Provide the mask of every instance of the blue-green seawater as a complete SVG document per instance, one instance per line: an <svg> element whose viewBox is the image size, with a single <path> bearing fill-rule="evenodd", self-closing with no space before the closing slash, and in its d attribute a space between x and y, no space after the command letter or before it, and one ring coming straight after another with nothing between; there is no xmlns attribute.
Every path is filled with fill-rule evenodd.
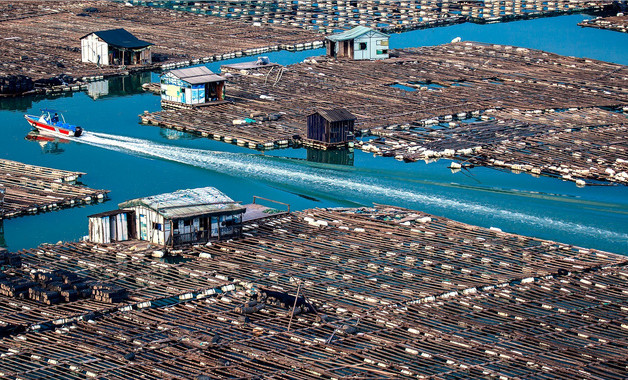
<svg viewBox="0 0 628 380"><path fill-rule="evenodd" d="M76 240L87 234L87 215L117 208L118 203L128 199L193 187L215 186L234 199L249 203L255 195L290 203L293 210L317 207L370 205L374 202L412 208L476 225L500 228L505 231L620 253L628 253L628 186L588 186L580 189L573 183L545 177L538 178L487 168L479 168L453 173L447 168L450 161L405 163L357 151L350 155L316 152L303 149L286 149L262 153L232 145L159 128L138 124L138 115L146 110L152 112L160 109L159 97L141 91L140 84L151 79L151 74L112 79L108 84L108 94L90 97L84 92L55 97L0 99L0 126L3 136L0 140L0 157L37 165L86 172L81 182L91 187L111 190L108 201L98 204L4 220L4 234L0 238L12 251L33 247L44 242ZM458 36L467 40L523 46L563 54L628 64L628 34L578 27L577 22L591 16L573 15L489 25L464 24L392 35L391 47L411 47L445 43ZM24 113L38 113L40 108L55 108L64 111L70 122L84 126L89 133L81 140L43 144L24 138L30 129L23 118ZM310 56L324 54L323 49L300 52L277 52L268 54L272 61L287 64L299 62ZM217 71L224 61L208 65ZM247 61L250 57L231 61Z"/></svg>

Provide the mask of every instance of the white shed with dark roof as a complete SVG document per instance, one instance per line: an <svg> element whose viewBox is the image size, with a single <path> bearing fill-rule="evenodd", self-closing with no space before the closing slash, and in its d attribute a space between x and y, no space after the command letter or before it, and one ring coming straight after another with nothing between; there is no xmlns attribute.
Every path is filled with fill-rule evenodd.
<svg viewBox="0 0 628 380"><path fill-rule="evenodd" d="M104 66L109 65L126 65L151 64L152 62L150 46L154 44L139 39L124 29L121 28L117 29L92 32L80 38L81 42L82 62L89 62Z"/></svg>
<svg viewBox="0 0 628 380"><path fill-rule="evenodd" d="M216 74L204 66L173 70L161 75L161 97L163 101L172 102L190 105L199 105L224 100L225 94L225 86L226 78Z"/></svg>

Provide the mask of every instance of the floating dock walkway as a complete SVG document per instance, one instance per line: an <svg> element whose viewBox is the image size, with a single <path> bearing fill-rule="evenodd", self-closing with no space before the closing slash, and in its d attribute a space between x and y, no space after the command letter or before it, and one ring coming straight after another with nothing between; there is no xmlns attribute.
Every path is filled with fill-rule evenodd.
<svg viewBox="0 0 628 380"><path fill-rule="evenodd" d="M133 378L227 378L256 376L282 378L464 378L487 377L504 379L557 377L565 379L595 378L622 379L626 371L628 324L626 305L627 258L619 255L472 226L416 211L388 206L353 209L313 209L247 224L244 239L193 248L180 252L185 258L169 264L152 258L153 247L141 242L105 245L82 243L48 245L20 252L22 263L30 269L25 273L17 264L6 268L0 281L4 290L26 281L51 288L90 282L94 296L47 305L40 300L0 294L0 353L0 375L10 378L42 377ZM98 297L108 289L126 290L126 298L107 302Z"/></svg>

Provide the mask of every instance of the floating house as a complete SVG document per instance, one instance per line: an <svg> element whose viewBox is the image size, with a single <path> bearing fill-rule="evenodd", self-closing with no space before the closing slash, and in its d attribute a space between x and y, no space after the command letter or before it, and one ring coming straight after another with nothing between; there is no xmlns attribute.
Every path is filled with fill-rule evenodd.
<svg viewBox="0 0 628 380"><path fill-rule="evenodd" d="M199 244L241 236L243 215L247 209L213 187L183 190L131 200L119 204L120 210L90 216L89 237L92 242L105 243L115 240L139 239L167 247L175 247L188 244Z"/></svg>
<svg viewBox="0 0 628 380"><path fill-rule="evenodd" d="M348 111L344 109L320 109L307 117L307 139L313 142L320 143L326 147L337 145L343 145L352 140L353 140L353 134L356 117Z"/></svg>
<svg viewBox="0 0 628 380"><path fill-rule="evenodd" d="M226 78L218 75L214 73L204 66L167 71L169 72L161 75L161 101L172 102L185 105L199 105L210 104L213 102L224 100L225 94L225 86Z"/></svg>
<svg viewBox="0 0 628 380"><path fill-rule="evenodd" d="M337 58L348 58L356 60L367 60L384 59L389 58L388 48L389 46L389 35L383 33L364 26L357 26L353 29L326 37L327 47L327 56Z"/></svg>
<svg viewBox="0 0 628 380"><path fill-rule="evenodd" d="M89 62L104 66L109 65L127 65L152 64L152 59L150 47L152 43L140 40L124 29L120 29L97 31L81 37L82 62Z"/></svg>

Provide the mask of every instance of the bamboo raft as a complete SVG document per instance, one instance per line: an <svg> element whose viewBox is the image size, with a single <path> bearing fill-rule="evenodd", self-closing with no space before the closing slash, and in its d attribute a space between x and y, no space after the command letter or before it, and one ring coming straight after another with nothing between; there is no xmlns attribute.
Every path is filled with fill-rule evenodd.
<svg viewBox="0 0 628 380"><path fill-rule="evenodd" d="M333 108L341 105L358 117L356 128L364 135L377 135L382 139L366 142L356 141L356 148L408 161L460 156L464 161L483 148L488 151L502 142L532 135L549 135L559 130L574 134L584 127L606 127L605 132L617 137L617 143L605 159L611 166L599 167L601 174L610 168L616 174L588 176L585 172L565 178L579 180L623 181L615 175L625 170L615 166L626 159L621 131L612 129L626 124L626 116L598 108L628 109L628 92L624 86L625 66L592 60L569 57L523 48L467 42L395 51L389 60L372 62L340 60L317 57L283 68L232 76L227 84L227 97L233 101L229 104L189 111L171 111L140 115L142 122L213 136L258 149L262 147L279 147L278 141L283 140L296 145L305 138L305 118L317 108ZM527 162L516 162L515 165L527 165L532 173L552 174L552 155L563 156L563 152L552 150ZM245 118L254 113L282 115L278 122L232 126L232 120ZM510 162L502 148L491 156L497 161ZM260 140L249 143L251 136L259 128ZM592 133L578 132L584 142ZM476 162L493 166L487 158ZM574 164L573 170L583 169Z"/></svg>
<svg viewBox="0 0 628 380"><path fill-rule="evenodd" d="M626 33L628 32L628 15L618 16L604 17L603 18L597 17L591 20L586 20L578 24L579 26L610 30Z"/></svg>
<svg viewBox="0 0 628 380"><path fill-rule="evenodd" d="M442 158L456 159L466 164L500 167L517 172L526 172L536 175L550 175L573 181L582 186L593 181L628 183L628 143L625 136L628 118L620 113L594 108L590 109L543 112L496 111L483 113L480 120L472 122L448 122L416 128L411 131L399 131L394 134L382 134L387 137L393 135L395 140L372 140L358 145L361 149L408 161L431 160Z"/></svg>
<svg viewBox="0 0 628 380"><path fill-rule="evenodd" d="M255 26L235 20L146 7L131 7L109 1L100 0L80 2L68 1L39 1L25 0L4 5L4 18L0 17L0 34L4 37L0 42L3 53L0 63L0 75L24 74L34 79L46 78L63 73L89 81L106 76L126 74L135 70L151 70L184 66L283 49L305 49L322 46L322 37L313 31L297 30L284 26ZM111 29L112 25L125 29L142 39L154 43L151 52L159 57L153 65L117 66L98 66L94 64L81 62L80 38L93 31Z"/></svg>
<svg viewBox="0 0 628 380"><path fill-rule="evenodd" d="M602 10L610 1L583 1L563 0L553 1L530 0L470 2L417 0L400 1L384 0L341 1L331 0L307 0L296 3L288 0L267 1L209 0L199 1L181 0L153 2L142 0L133 0L132 4L167 8L175 10L239 20L260 24L279 25L327 33L357 25L362 25L390 32L394 32L447 25L469 21L481 23L507 21L518 19L567 14L575 12ZM122 3L126 0L114 0Z"/></svg>
<svg viewBox="0 0 628 380"><path fill-rule="evenodd" d="M104 199L109 191L105 190L98 190L72 184L85 173L61 170L25 164L0 158L0 184L5 188L3 201L0 205L0 219L16 217L22 215L31 214L100 201Z"/></svg>
<svg viewBox="0 0 628 380"><path fill-rule="evenodd" d="M153 125L195 134L212 139L226 142L253 149L264 150L283 148L301 143L293 137L301 135L301 128L297 126L291 126L279 122L269 121L268 115L260 112L253 112L232 103L226 103L209 107L205 109L181 109L160 111L155 113L139 115L142 124ZM264 120L234 125L233 121L245 120L251 116Z"/></svg>
<svg viewBox="0 0 628 380"><path fill-rule="evenodd" d="M574 2L566 0L549 1L537 0L492 0L479 2L458 3L456 8L471 22L484 23L504 22L522 19L541 17L555 16L577 12L599 12L605 10L607 6L612 3L609 1L601 1L593 3L579 2Z"/></svg>
<svg viewBox="0 0 628 380"><path fill-rule="evenodd" d="M622 379L625 372L627 326L625 257L608 253L486 229L415 211L388 206L354 209L313 209L247 225L244 239L181 251L188 260L174 264L152 261L150 245L131 242L100 246L89 243L50 245L21 252L22 264L41 273L62 270L127 288L129 300L110 304L91 299L47 306L37 301L0 296L0 321L5 338L0 338L0 374L5 377L102 377L114 379L137 378L228 378L253 376L299 379L318 377L329 378L492 377L515 378L557 377L567 379L593 378ZM5 271L5 276L20 271L16 268Z"/></svg>

